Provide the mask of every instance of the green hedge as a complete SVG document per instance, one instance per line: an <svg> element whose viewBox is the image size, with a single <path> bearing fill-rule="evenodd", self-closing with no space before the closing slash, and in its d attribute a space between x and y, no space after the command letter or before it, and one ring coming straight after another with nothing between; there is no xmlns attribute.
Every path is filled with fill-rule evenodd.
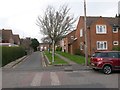
<svg viewBox="0 0 120 90"><path fill-rule="evenodd" d="M115 48L114 46L112 50L119 51L120 51L120 46L115 46Z"/></svg>
<svg viewBox="0 0 120 90"><path fill-rule="evenodd" d="M3 66L21 57L25 55L26 54L25 50L21 47L2 47L2 66Z"/></svg>

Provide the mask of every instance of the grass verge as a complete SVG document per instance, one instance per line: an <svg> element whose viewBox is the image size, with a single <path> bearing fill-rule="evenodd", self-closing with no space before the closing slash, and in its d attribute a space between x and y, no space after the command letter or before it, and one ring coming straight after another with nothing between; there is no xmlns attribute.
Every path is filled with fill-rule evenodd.
<svg viewBox="0 0 120 90"><path fill-rule="evenodd" d="M55 63L54 61L53 65L67 65L68 63L57 56L55 54ZM45 54L48 58L51 63L52 61L52 54L47 51L44 52Z"/></svg>
<svg viewBox="0 0 120 90"><path fill-rule="evenodd" d="M85 57L83 56L76 55L72 55L68 53L58 51L55 53L57 53L71 60L72 61L73 61L79 64L85 64ZM90 58L88 58L88 64L90 62Z"/></svg>

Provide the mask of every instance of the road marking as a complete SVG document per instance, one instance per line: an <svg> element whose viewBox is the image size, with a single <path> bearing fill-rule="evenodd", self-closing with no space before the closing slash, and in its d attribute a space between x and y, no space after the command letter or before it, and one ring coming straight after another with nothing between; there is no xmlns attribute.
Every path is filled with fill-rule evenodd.
<svg viewBox="0 0 120 90"><path fill-rule="evenodd" d="M50 72L51 81L51 85L60 85L60 82L58 77L56 73L54 72Z"/></svg>
<svg viewBox="0 0 120 90"><path fill-rule="evenodd" d="M40 86L41 84L41 82L43 74L41 71L41 73L37 73L33 79L32 84L31 82L31 86Z"/></svg>

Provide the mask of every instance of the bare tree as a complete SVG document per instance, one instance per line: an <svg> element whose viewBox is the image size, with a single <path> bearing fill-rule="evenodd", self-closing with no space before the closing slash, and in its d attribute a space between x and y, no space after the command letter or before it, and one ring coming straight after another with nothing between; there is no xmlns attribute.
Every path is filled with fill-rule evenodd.
<svg viewBox="0 0 120 90"><path fill-rule="evenodd" d="M74 28L73 25L74 24L76 20L75 21L74 17L69 15L70 8L66 7L68 6L63 5L59 10L54 10L56 9L51 6L48 6L45 12L43 17L39 16L38 15L37 24L40 28L40 30L41 32L52 40L53 49L52 50L52 62L54 62L54 50L55 44L65 36L68 32Z"/></svg>
<svg viewBox="0 0 120 90"><path fill-rule="evenodd" d="M40 40L44 43L52 44L52 42L51 38L47 37L44 37Z"/></svg>

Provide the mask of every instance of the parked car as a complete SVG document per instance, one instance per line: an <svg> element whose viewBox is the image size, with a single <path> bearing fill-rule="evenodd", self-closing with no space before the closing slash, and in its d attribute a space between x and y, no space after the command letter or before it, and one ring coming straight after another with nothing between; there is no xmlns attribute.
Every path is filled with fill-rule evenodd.
<svg viewBox="0 0 120 90"><path fill-rule="evenodd" d="M95 54L93 54L90 60L90 64L94 71L95 70L102 70L105 74L109 74L112 73L113 70L120 70L120 51L101 51L99 52L95 52Z"/></svg>

